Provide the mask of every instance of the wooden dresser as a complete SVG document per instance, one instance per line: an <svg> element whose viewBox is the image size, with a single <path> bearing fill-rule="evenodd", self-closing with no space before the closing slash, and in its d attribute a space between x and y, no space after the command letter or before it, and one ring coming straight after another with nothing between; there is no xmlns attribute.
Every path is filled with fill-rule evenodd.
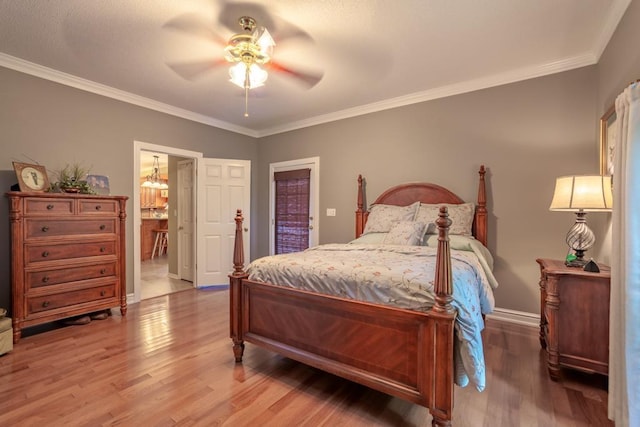
<svg viewBox="0 0 640 427"><path fill-rule="evenodd" d="M9 192L10 205L12 264L12 308L14 343L18 343L23 328L73 316L111 308L119 305L122 315L126 314L125 234L126 206L127 196L104 196L46 193Z"/></svg>
<svg viewBox="0 0 640 427"><path fill-rule="evenodd" d="M608 375L609 336L610 267L599 263L600 273L585 272L580 268L567 267L562 260L536 259L541 271L540 290L541 317L540 324L540 342L542 347L546 349L549 374L553 380L559 380L560 366Z"/></svg>

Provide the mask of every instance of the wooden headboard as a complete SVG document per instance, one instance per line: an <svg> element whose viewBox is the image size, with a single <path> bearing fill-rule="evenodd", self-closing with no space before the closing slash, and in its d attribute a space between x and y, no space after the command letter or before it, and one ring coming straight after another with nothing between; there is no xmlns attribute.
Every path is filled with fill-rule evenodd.
<svg viewBox="0 0 640 427"><path fill-rule="evenodd" d="M407 206L417 201L429 204L436 204L440 203L455 204L466 203L460 197L445 188L435 184L425 183L408 183L392 187L384 192L372 203L402 206ZM487 247L487 211L486 207L485 166L481 165L479 171L479 182L474 221L472 230L474 237ZM368 212L363 205L364 198L363 179L361 174L358 178L358 197L356 215L356 238L361 235L367 222Z"/></svg>

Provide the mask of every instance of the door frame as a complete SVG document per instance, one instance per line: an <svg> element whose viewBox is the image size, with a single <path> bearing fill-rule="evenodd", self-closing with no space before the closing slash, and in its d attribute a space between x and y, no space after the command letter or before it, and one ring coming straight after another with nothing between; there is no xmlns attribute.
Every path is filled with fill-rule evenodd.
<svg viewBox="0 0 640 427"><path fill-rule="evenodd" d="M178 156L195 160L195 172L196 186L198 179L197 169L203 157L203 153L198 152L134 140L133 149L134 164L133 173L133 198L131 204L133 215L133 287L133 302L139 302L141 297L140 259L141 243L140 229L142 224L140 206L140 151L147 151L158 152L166 154ZM197 212L197 196L193 201L194 205L192 208ZM197 277L197 266L194 266L194 277Z"/></svg>
<svg viewBox="0 0 640 427"><path fill-rule="evenodd" d="M191 254L191 275L190 279L184 279L182 266L185 253L185 246L181 234L181 222L183 210L178 208L176 212L177 221L176 241L178 248L177 264L178 266L177 279L184 280L189 280L195 285L197 281L195 268L196 262L196 251L197 243L196 222L197 212L194 210L191 211L192 215L191 232L192 236L191 241L190 248L187 248ZM190 163L192 168L191 179L192 186L191 191L192 209L196 209L197 191L196 173L197 167L195 159L186 159L177 161L177 188L178 200L185 200L180 196L184 196L182 177L180 173L180 165Z"/></svg>
<svg viewBox="0 0 640 427"><path fill-rule="evenodd" d="M275 184L274 173L277 172L307 168L311 169L310 176L310 200L309 209L313 227L309 234L309 247L319 244L319 226L320 222L319 191L320 157L312 157L288 161L272 163L269 166L269 175L270 179L269 196L269 255L275 254Z"/></svg>

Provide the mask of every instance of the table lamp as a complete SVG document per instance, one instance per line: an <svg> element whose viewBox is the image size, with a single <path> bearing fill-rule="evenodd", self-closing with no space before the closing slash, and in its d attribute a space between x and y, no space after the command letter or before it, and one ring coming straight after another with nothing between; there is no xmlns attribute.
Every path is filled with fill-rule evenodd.
<svg viewBox="0 0 640 427"><path fill-rule="evenodd" d="M554 211L568 211L576 213L576 221L569 231L566 236L566 243L575 253L576 259L571 261L567 260L566 265L572 267L583 267L588 261L584 259L584 252L593 246L595 242L595 236L592 230L586 224L586 212L610 212L612 208L612 185L611 176L591 175L578 175L576 176L565 176L557 178L553 197L549 210Z"/></svg>

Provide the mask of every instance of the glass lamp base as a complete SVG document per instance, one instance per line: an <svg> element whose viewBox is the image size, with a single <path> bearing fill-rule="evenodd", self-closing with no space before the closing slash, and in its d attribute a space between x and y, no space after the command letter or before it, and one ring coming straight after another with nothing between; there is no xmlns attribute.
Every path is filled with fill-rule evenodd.
<svg viewBox="0 0 640 427"><path fill-rule="evenodd" d="M578 258L576 259L571 261L567 261L566 260L565 265L569 267L584 268L584 266L589 262L585 260L580 258Z"/></svg>

